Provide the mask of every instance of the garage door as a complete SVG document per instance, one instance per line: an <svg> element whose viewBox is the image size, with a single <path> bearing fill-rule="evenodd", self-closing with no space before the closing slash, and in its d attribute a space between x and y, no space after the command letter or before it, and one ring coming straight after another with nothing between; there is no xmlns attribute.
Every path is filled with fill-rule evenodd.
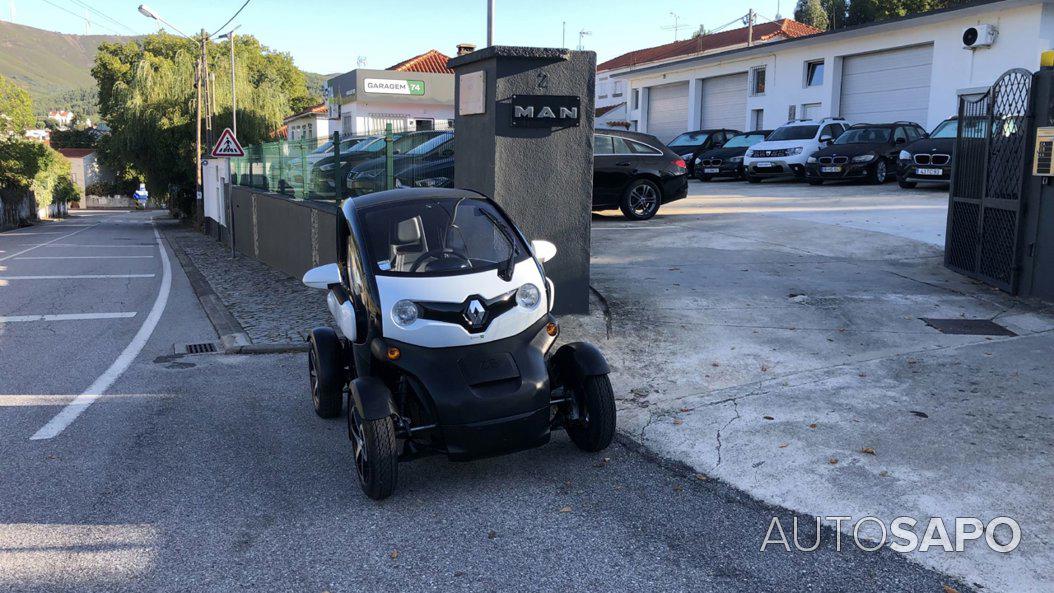
<svg viewBox="0 0 1054 593"><path fill-rule="evenodd" d="M663 143L668 142L681 133L687 131L688 119L688 83L684 82L654 87L649 88L649 96L647 132L658 137Z"/></svg>
<svg viewBox="0 0 1054 593"><path fill-rule="evenodd" d="M879 123L906 120L926 125L929 100L933 49L932 44L844 57L842 69L841 116L853 123Z"/></svg>
<svg viewBox="0 0 1054 593"><path fill-rule="evenodd" d="M702 104L701 108L702 122L701 129L724 128L742 130L747 118L747 108L748 86L746 73L703 79L702 84Z"/></svg>

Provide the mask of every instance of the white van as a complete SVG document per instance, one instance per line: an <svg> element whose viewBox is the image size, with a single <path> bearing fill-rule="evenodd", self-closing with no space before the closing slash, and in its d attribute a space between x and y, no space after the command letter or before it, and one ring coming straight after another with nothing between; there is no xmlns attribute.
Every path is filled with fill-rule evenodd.
<svg viewBox="0 0 1054 593"><path fill-rule="evenodd" d="M752 183L758 183L765 178L793 176L797 178L804 178L806 160L815 152L833 142L850 125L843 118L824 118L819 120L798 120L790 122L778 128L764 141L754 145L746 152L743 163L747 180Z"/></svg>

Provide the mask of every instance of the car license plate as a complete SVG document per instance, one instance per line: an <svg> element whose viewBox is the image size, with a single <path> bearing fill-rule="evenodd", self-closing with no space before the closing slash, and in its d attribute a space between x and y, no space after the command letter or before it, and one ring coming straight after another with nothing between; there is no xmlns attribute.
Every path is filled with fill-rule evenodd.
<svg viewBox="0 0 1054 593"><path fill-rule="evenodd" d="M935 176L941 176L943 172L942 169L936 168L916 168L916 174L920 175Z"/></svg>
<svg viewBox="0 0 1054 593"><path fill-rule="evenodd" d="M709 174L715 174L720 172L720 168L711 167L710 168L706 168L704 169L704 173Z"/></svg>
<svg viewBox="0 0 1054 593"><path fill-rule="evenodd" d="M842 171L842 168L839 166L826 166L821 168L821 173L838 173Z"/></svg>
<svg viewBox="0 0 1054 593"><path fill-rule="evenodd" d="M774 166L772 162L758 162L754 165L759 168L770 168Z"/></svg>

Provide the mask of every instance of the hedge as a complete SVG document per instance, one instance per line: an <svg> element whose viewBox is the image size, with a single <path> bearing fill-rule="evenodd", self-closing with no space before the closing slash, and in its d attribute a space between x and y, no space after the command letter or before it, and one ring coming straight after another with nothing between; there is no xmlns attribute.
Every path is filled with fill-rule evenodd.
<svg viewBox="0 0 1054 593"><path fill-rule="evenodd" d="M42 143L15 138L0 139L0 187L33 191L38 207L45 207L51 204L80 201L81 189L72 182L70 162L55 150Z"/></svg>

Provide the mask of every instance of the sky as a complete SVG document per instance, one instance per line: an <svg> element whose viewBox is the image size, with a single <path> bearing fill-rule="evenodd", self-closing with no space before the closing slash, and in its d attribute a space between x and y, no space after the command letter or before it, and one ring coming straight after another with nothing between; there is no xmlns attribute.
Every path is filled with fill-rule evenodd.
<svg viewBox="0 0 1054 593"><path fill-rule="evenodd" d="M486 0L331 0L327 2L252 0L230 26L240 25L239 33L252 34L270 48L290 53L301 70L326 74L340 73L355 69L360 56L366 60L366 67L382 69L433 48L452 56L458 43L465 42L483 46L486 40ZM629 51L674 41L674 12L679 16L677 39L685 39L702 24L712 30L742 16L751 6L763 19L793 15L794 0L755 0L749 3L717 0L496 0L494 44L577 48L580 30L591 32L582 39L585 49L596 51L600 62ZM0 19L54 31L83 34L88 24L83 16L88 15L92 34L147 34L158 30L158 22L139 14L137 6L145 1L154 11L184 33L192 33L203 28L212 33L233 15L245 0L0 0Z"/></svg>

